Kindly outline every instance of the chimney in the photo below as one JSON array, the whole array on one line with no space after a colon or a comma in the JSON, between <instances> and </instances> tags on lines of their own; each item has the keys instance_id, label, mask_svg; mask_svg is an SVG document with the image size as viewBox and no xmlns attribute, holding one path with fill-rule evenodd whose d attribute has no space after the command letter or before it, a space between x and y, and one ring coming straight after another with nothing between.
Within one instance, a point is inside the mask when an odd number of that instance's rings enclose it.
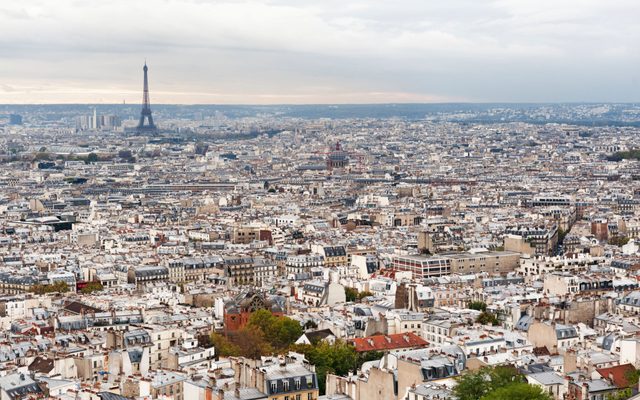
<instances>
[{"instance_id":1,"label":"chimney","mask_svg":"<svg viewBox=\"0 0 640 400\"><path fill-rule=\"evenodd\" d=\"M580 400L589 400L589 391L588 384L585 382L583 382L582 386L581 397L582 399Z\"/></svg>"}]
</instances>

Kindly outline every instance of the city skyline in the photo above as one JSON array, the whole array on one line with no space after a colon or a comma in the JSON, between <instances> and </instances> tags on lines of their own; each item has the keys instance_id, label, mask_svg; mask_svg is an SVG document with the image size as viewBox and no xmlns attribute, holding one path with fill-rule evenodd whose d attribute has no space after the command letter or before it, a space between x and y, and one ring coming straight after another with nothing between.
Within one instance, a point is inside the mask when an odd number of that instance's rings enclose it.
<instances>
[{"instance_id":1,"label":"city skyline","mask_svg":"<svg viewBox=\"0 0 640 400\"><path fill-rule=\"evenodd\" d=\"M159 3L113 1L107 5L58 2L54 5L34 0L0 6L3 58L0 68L0 104L55 103L85 103L98 104L141 103L140 67L146 58L152 70L150 82L153 104L300 104L478 102L636 102L640 100L640 57L635 49L640 41L640 29L633 23L640 7L633 2L564 1L560 2L506 1L475 2L459 0L445 4L427 4L411 1L396 6L383 2L322 2L253 1L245 2L170 1Z\"/></svg>"}]
</instances>

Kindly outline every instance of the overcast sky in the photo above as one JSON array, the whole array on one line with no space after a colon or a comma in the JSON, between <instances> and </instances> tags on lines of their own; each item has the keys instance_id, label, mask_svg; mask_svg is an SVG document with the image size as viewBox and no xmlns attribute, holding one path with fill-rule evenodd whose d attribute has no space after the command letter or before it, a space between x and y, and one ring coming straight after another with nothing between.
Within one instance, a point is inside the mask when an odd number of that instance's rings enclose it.
<instances>
[{"instance_id":1,"label":"overcast sky","mask_svg":"<svg viewBox=\"0 0 640 400\"><path fill-rule=\"evenodd\" d=\"M128 103L141 101L142 66L146 57L149 66L151 103L225 103L230 104L432 102L532 102L597 101L640 102L640 0L283 0L246 1L184 0L0 0L0 103Z\"/></svg>"}]
</instances>

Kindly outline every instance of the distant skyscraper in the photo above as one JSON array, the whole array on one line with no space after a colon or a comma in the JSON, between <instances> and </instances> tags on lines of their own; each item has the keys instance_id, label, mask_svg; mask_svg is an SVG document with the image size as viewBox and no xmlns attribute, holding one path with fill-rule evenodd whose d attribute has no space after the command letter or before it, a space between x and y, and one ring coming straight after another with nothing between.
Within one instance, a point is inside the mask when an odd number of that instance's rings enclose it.
<instances>
[{"instance_id":1,"label":"distant skyscraper","mask_svg":"<svg viewBox=\"0 0 640 400\"><path fill-rule=\"evenodd\" d=\"M92 121L91 125L91 129L96 130L98 130L100 127L100 121L99 121L96 108L94 106Z\"/></svg>"},{"instance_id":2,"label":"distant skyscraper","mask_svg":"<svg viewBox=\"0 0 640 400\"><path fill-rule=\"evenodd\" d=\"M152 133L157 131L156 127L153 121L150 105L148 82L148 68L145 61L143 69L144 73L143 100L142 108L139 123L136 130L139 133ZM147 123L145 126L145 119L147 119Z\"/></svg>"}]
</instances>

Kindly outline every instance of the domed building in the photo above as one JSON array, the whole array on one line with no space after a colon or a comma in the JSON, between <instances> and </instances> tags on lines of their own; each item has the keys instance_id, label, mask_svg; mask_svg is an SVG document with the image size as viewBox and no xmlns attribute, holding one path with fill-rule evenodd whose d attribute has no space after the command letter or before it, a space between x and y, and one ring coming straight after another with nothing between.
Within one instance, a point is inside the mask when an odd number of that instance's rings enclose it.
<instances>
[{"instance_id":1,"label":"domed building","mask_svg":"<svg viewBox=\"0 0 640 400\"><path fill-rule=\"evenodd\" d=\"M333 150L329 152L326 162L327 162L327 169L342 168L348 166L349 162L349 157L347 152L343 150L341 145L339 141L337 141L335 147Z\"/></svg>"}]
</instances>

